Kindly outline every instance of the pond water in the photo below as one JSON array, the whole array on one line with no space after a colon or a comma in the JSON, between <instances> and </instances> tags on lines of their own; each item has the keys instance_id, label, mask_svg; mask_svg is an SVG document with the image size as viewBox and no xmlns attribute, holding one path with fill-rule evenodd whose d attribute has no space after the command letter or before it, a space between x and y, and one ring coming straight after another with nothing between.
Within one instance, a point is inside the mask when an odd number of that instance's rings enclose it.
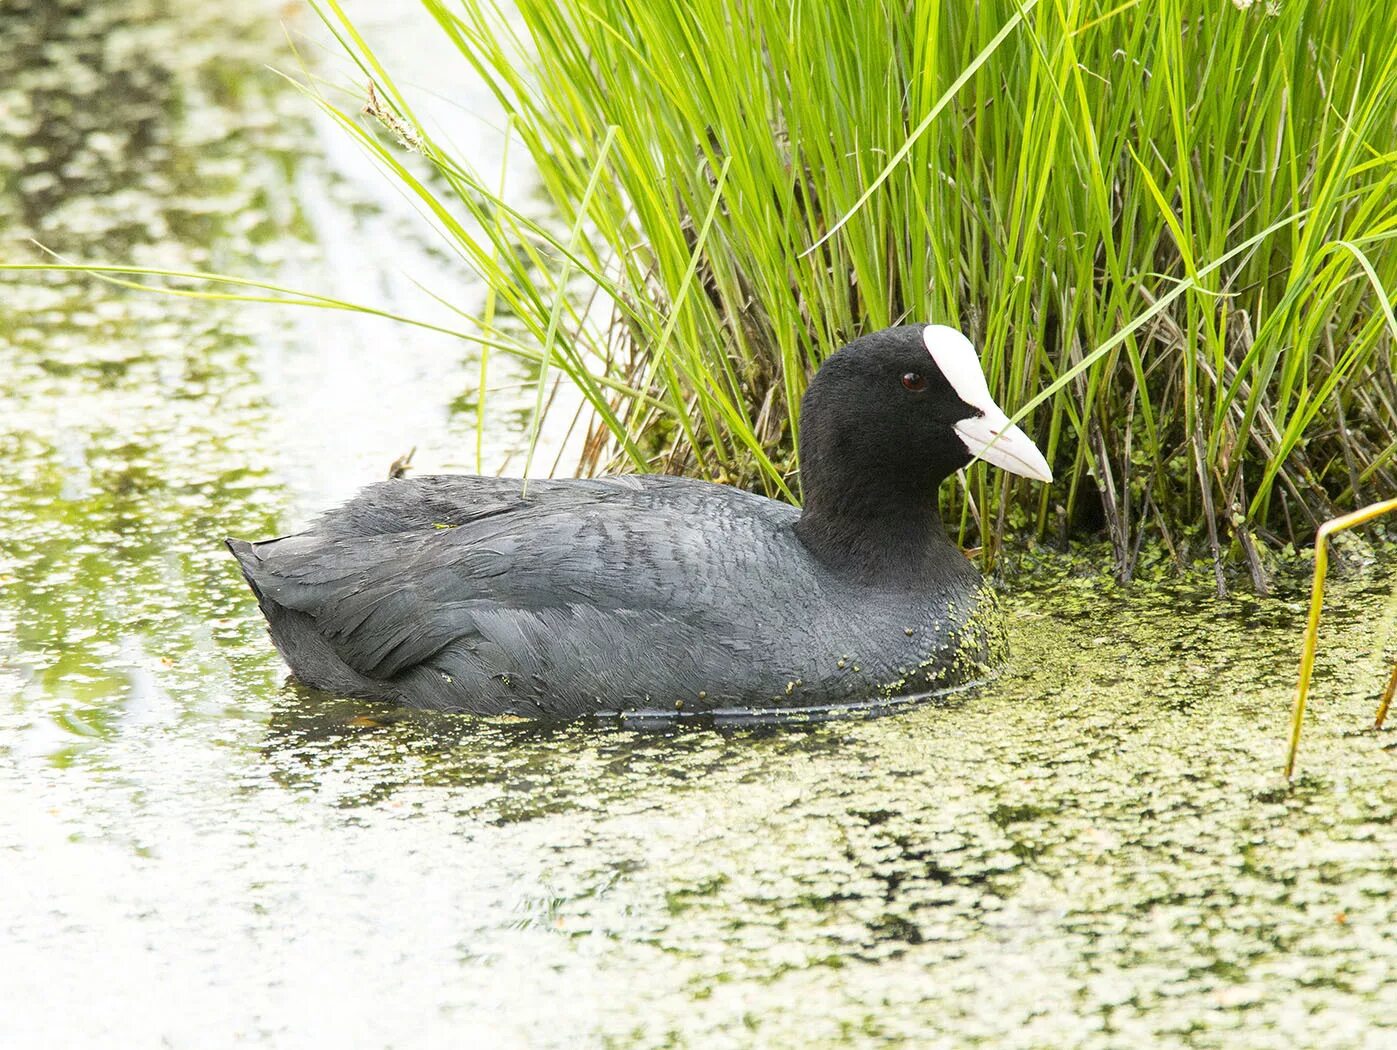
<instances>
[{"instance_id":1,"label":"pond water","mask_svg":"<svg viewBox=\"0 0 1397 1050\"><path fill-rule=\"evenodd\" d=\"M75 277L3 277L0 316L0 1046L586 1046L1387 1047L1397 1045L1397 734L1364 731L1397 644L1392 558L1356 555L1331 592L1301 776L1287 788L1278 775L1303 609L1303 579L1287 579L1281 597L1214 600L1201 582L1114 588L1093 558L1024 553L1005 572L1014 663L988 690L892 718L781 730L636 732L428 716L310 693L288 682L221 537L272 534L373 479L412 444L423 470L474 470L476 358L453 341L346 317L123 292ZM304 9L259 3L234 16L183 0L2 0L0 25L0 256L33 259L31 237L72 258L231 270L427 313L412 278L428 276L470 306L481 295L407 208L265 63L295 70L278 15L321 71L336 70ZM482 442L492 471L524 446L525 374L502 363ZM464 112L490 112L473 85L434 79L486 169L498 165L499 135ZM412 22L360 5L389 54L431 55Z\"/></svg>"}]
</instances>

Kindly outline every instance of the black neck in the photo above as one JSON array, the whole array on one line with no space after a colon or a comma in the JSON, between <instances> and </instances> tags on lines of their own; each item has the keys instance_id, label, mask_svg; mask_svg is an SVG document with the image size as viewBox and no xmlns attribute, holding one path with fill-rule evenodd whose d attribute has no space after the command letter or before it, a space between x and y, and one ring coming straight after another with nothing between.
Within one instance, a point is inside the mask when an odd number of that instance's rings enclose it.
<instances>
[{"instance_id":1,"label":"black neck","mask_svg":"<svg viewBox=\"0 0 1397 1050\"><path fill-rule=\"evenodd\" d=\"M818 463L803 467L805 505L795 530L800 540L823 565L838 573L872 581L888 582L902 580L914 586L930 574L934 576L948 553L963 561L948 539L937 507L936 493L941 479L893 479L881 474L853 469L825 472Z\"/></svg>"}]
</instances>

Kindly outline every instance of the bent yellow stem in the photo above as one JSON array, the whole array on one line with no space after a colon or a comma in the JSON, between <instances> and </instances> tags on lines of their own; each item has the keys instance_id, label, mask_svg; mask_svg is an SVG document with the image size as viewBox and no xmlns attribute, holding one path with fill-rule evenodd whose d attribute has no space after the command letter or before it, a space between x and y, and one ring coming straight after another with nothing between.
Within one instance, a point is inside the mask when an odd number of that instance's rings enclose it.
<instances>
[{"instance_id":1,"label":"bent yellow stem","mask_svg":"<svg viewBox=\"0 0 1397 1050\"><path fill-rule=\"evenodd\" d=\"M1330 536L1367 522L1397 509L1397 498L1370 505L1354 512L1327 521L1320 526L1315 540L1315 564L1310 607L1303 645L1296 696L1292 713L1288 750L1284 775L1288 779L1293 775L1314 661L1328 559L1328 540ZM1392 673L1375 718L1375 728L1381 728L1397 685L1397 665Z\"/></svg>"},{"instance_id":2,"label":"bent yellow stem","mask_svg":"<svg viewBox=\"0 0 1397 1050\"><path fill-rule=\"evenodd\" d=\"M1378 731L1382 728L1395 692L1397 692L1397 663L1395 663L1375 717L1374 729Z\"/></svg>"}]
</instances>

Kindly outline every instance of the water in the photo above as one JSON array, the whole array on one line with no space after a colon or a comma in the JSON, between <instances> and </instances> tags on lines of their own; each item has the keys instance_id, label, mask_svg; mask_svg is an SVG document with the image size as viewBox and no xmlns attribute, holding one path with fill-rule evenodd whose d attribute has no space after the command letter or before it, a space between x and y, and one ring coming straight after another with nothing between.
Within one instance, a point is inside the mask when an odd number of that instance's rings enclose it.
<instances>
[{"instance_id":1,"label":"water","mask_svg":"<svg viewBox=\"0 0 1397 1050\"><path fill-rule=\"evenodd\" d=\"M783 730L636 732L432 717L318 695L288 683L220 537L271 534L381 473L413 443L425 469L473 469L475 359L457 343L347 318L126 293L74 278L4 278L0 322L0 1046L585 1046L1386 1047L1396 1045L1397 737L1363 730L1397 645L1392 561L1357 557L1331 593L1300 779L1288 790L1277 777L1303 607L1299 578L1279 598L1214 601L1201 586L1160 583L1120 592L1088 560L1026 554L1013 565L1005 601L1016 656L989 690L885 719ZM263 63L295 69L265 4L235 16L176 0L93 4L0 0L0 245L6 258L31 257L30 235L71 257L231 269L425 312L409 276L427 276L468 303L479 293L413 217ZM521 413L531 392L491 394L484 468L497 469L525 444ZM417 29L377 12L376 29L404 55L424 46ZM456 112L489 164L499 138ZM304 11L285 9L293 32L314 32Z\"/></svg>"}]
</instances>

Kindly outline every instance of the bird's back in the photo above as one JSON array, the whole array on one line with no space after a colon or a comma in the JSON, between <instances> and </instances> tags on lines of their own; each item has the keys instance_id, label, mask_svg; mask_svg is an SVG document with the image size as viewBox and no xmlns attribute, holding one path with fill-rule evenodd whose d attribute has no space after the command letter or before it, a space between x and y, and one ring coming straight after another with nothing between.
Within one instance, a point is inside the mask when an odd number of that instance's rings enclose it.
<instances>
[{"instance_id":1,"label":"bird's back","mask_svg":"<svg viewBox=\"0 0 1397 1050\"><path fill-rule=\"evenodd\" d=\"M982 606L978 574L956 554L931 594L851 579L814 559L792 532L800 513L789 505L728 487L688 479L636 476L580 481L533 481L440 475L375 484L298 534L263 543L229 542L261 604L277 645L300 680L325 689L439 709L568 717L603 710L706 710L729 707L797 707L846 702L958 683L982 670L989 633L973 622Z\"/></svg>"}]
</instances>

